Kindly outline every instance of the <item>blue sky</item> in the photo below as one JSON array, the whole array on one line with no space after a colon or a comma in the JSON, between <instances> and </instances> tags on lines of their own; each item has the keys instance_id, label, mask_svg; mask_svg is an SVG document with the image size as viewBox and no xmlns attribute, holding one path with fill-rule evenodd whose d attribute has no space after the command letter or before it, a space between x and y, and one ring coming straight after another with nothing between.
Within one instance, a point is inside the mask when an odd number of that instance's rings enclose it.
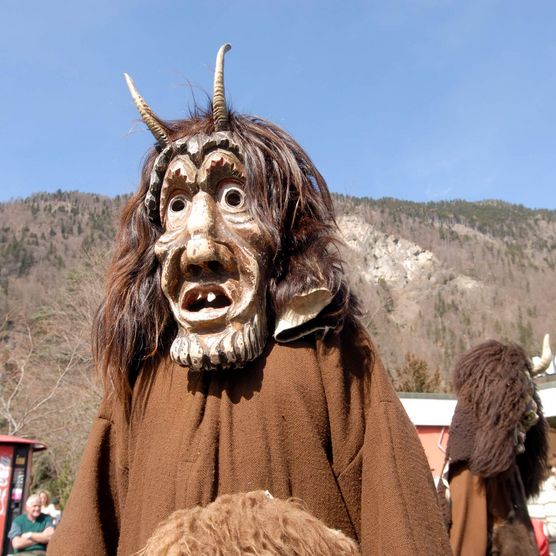
<instances>
[{"instance_id":1,"label":"blue sky","mask_svg":"<svg viewBox=\"0 0 556 556\"><path fill-rule=\"evenodd\" d=\"M151 0L40 1L2 0L0 10L0 202L36 192L74 189L111 195L134 190L143 156L154 140L139 121L121 74L130 72L143 96L162 118L185 117L194 94L201 105L211 87L215 54L220 44L228 41L234 46L226 58L226 92L235 110L263 116L286 128L307 150L334 191L360 196L399 198L420 201L461 198L474 201L495 198L532 207L556 209L556 2L489 1L393 0L374 1L278 0L197 1Z\"/></svg>"}]
</instances>

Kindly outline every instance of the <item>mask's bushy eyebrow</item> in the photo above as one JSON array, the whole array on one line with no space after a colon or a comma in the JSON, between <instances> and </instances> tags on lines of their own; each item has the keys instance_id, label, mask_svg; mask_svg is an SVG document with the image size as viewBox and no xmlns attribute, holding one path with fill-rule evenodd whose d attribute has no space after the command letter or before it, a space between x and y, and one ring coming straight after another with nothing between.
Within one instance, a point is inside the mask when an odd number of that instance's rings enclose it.
<instances>
[{"instance_id":1,"label":"mask's bushy eyebrow","mask_svg":"<svg viewBox=\"0 0 556 556\"><path fill-rule=\"evenodd\" d=\"M215 151L205 156L200 166L199 178L200 176L199 184L203 189L211 193L215 193L220 182L227 179L232 179L237 181L242 184L245 182L245 175L243 163L238 159L234 153L223 150Z\"/></svg>"}]
</instances>

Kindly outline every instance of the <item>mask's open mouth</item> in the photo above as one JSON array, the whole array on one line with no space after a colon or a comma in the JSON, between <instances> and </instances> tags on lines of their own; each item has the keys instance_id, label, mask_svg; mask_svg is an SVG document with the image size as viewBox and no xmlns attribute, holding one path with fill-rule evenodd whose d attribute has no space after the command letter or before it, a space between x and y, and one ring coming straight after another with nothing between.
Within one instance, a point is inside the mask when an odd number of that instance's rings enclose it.
<instances>
[{"instance_id":1,"label":"mask's open mouth","mask_svg":"<svg viewBox=\"0 0 556 556\"><path fill-rule=\"evenodd\" d=\"M186 311L192 313L199 313L203 311L223 309L231 305L232 301L224 289L216 285L192 288L185 296L181 307Z\"/></svg>"}]
</instances>

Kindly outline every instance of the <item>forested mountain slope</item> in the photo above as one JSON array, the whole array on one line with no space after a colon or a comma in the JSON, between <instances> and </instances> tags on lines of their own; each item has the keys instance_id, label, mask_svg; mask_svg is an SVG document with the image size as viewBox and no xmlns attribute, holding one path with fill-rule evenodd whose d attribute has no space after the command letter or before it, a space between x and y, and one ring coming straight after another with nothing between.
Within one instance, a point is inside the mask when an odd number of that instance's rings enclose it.
<instances>
[{"instance_id":1,"label":"forested mountain slope","mask_svg":"<svg viewBox=\"0 0 556 556\"><path fill-rule=\"evenodd\" d=\"M354 286L362 297L369 325L389 367L397 367L407 352L413 352L444 372L450 368L456 356L478 342L490 338L519 342L533 354L540 350L541 336L556 329L556 211L533 210L496 201L474 203L459 201L422 204L388 199L375 200L336 197L339 225L351 250Z\"/></svg>"},{"instance_id":2,"label":"forested mountain slope","mask_svg":"<svg viewBox=\"0 0 556 556\"><path fill-rule=\"evenodd\" d=\"M391 199L377 200L335 196L339 226L348 249L343 251L353 288L361 299L367 323L389 368L399 366L409 350L443 370L449 368L455 356L476 342L489 337L517 341L533 352L538 349L541 335L555 328L554 308L556 304L556 211L530 209L497 201L474 203L459 201L421 204ZM0 309L2 316L15 308L30 307L31 311L50 300L63 287L67 276L90 258L108 255L125 197L110 198L73 192L59 192L52 194L40 194L0 205Z\"/></svg>"}]
</instances>

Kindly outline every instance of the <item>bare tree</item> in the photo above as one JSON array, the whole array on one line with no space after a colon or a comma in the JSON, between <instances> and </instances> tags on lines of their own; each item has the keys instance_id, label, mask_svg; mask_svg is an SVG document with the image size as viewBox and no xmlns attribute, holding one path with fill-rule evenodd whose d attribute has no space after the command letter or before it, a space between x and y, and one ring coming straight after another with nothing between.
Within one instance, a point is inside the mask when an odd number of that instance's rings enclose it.
<instances>
[{"instance_id":1,"label":"bare tree","mask_svg":"<svg viewBox=\"0 0 556 556\"><path fill-rule=\"evenodd\" d=\"M49 486L64 498L70 488L88 433L90 425L101 396L101 389L94 372L90 346L90 333L93 317L99 303L102 287L102 279L107 258L105 253L87 254L80 266L69 273L63 286L46 305L35 307L32 318L24 307L18 314L13 311L0 323L0 430L8 434L37 438L48 445L49 449L38 457L35 475L41 486Z\"/></svg>"},{"instance_id":2,"label":"bare tree","mask_svg":"<svg viewBox=\"0 0 556 556\"><path fill-rule=\"evenodd\" d=\"M8 314L0 327L0 334L9 341L2 351L0 378L0 415L4 431L10 435L20 435L30 431L34 423L46 420L62 409L54 407L51 403L59 391L66 377L72 368L78 346L74 346L69 358L64 365L54 364L43 357L48 339L30 320L21 314L14 320ZM13 323L17 322L15 329Z\"/></svg>"}]
</instances>

